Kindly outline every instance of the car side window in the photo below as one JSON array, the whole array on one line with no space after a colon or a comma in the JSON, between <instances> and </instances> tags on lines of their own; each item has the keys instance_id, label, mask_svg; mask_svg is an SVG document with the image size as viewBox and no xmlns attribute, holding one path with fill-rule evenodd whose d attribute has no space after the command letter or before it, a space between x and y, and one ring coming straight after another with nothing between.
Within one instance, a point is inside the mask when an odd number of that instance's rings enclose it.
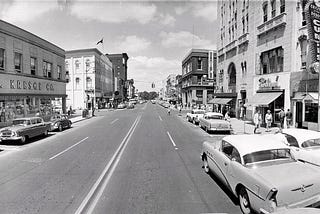
<instances>
[{"instance_id":1,"label":"car side window","mask_svg":"<svg viewBox=\"0 0 320 214\"><path fill-rule=\"evenodd\" d=\"M40 118L38 118L37 121L38 124L42 123L42 119Z\"/></svg>"},{"instance_id":2,"label":"car side window","mask_svg":"<svg viewBox=\"0 0 320 214\"><path fill-rule=\"evenodd\" d=\"M37 124L37 119L32 119L31 122L31 124Z\"/></svg>"},{"instance_id":3,"label":"car side window","mask_svg":"<svg viewBox=\"0 0 320 214\"><path fill-rule=\"evenodd\" d=\"M288 134L285 134L285 136L287 140L287 142L288 142L290 146L298 147L299 149L299 145L295 137L292 136Z\"/></svg>"},{"instance_id":4,"label":"car side window","mask_svg":"<svg viewBox=\"0 0 320 214\"><path fill-rule=\"evenodd\" d=\"M232 152L234 147L232 145L225 141L222 141L222 152L227 156L230 158L231 158Z\"/></svg>"},{"instance_id":5,"label":"car side window","mask_svg":"<svg viewBox=\"0 0 320 214\"><path fill-rule=\"evenodd\" d=\"M231 159L237 161L235 162L241 163L241 158L239 153L237 149L233 147L232 154L231 155Z\"/></svg>"}]
</instances>

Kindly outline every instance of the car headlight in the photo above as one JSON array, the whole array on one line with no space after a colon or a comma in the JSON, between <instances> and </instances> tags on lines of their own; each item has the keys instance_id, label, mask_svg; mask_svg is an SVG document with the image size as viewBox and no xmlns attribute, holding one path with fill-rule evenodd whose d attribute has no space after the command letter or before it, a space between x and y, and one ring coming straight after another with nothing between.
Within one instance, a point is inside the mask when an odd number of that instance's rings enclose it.
<instances>
[{"instance_id":1,"label":"car headlight","mask_svg":"<svg viewBox=\"0 0 320 214\"><path fill-rule=\"evenodd\" d=\"M272 190L268 193L267 198L271 212L275 211L277 206L277 204L276 195L278 191L276 188L272 188L274 189L270 189Z\"/></svg>"}]
</instances>

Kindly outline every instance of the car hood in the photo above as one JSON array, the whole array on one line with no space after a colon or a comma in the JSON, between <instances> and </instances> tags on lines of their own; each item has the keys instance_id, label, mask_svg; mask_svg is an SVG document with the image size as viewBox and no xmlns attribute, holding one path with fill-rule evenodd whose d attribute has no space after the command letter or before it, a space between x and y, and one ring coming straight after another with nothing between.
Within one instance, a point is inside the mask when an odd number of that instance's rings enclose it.
<instances>
[{"instance_id":1,"label":"car hood","mask_svg":"<svg viewBox=\"0 0 320 214\"><path fill-rule=\"evenodd\" d=\"M21 130L27 127L23 125L13 125L11 126L2 128L1 130L0 128L0 132L5 130L16 131Z\"/></svg>"},{"instance_id":2,"label":"car hood","mask_svg":"<svg viewBox=\"0 0 320 214\"><path fill-rule=\"evenodd\" d=\"M307 163L303 163L298 161L285 164L272 165L260 167L253 169L256 174L262 178L260 179L268 182L274 187L278 189L277 198L278 206L283 206L293 204L308 198L317 194L319 194L320 184L320 168Z\"/></svg>"}]
</instances>

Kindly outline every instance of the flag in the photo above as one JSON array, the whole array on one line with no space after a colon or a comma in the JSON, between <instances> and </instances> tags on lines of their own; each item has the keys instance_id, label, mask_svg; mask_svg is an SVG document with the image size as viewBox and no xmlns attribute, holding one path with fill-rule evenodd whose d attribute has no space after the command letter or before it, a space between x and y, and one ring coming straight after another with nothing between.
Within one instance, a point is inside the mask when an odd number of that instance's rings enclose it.
<instances>
[{"instance_id":1,"label":"flag","mask_svg":"<svg viewBox=\"0 0 320 214\"><path fill-rule=\"evenodd\" d=\"M98 41L96 45L100 44L98 43L103 43L103 38L99 41Z\"/></svg>"}]
</instances>

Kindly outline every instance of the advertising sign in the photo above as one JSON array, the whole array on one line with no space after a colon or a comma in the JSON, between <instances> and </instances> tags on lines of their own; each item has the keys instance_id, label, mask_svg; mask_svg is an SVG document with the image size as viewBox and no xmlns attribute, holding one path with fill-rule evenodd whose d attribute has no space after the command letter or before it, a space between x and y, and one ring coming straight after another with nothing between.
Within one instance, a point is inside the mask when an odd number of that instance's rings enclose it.
<instances>
[{"instance_id":1,"label":"advertising sign","mask_svg":"<svg viewBox=\"0 0 320 214\"><path fill-rule=\"evenodd\" d=\"M317 62L320 61L320 10L319 3L315 3L314 1L311 1L307 4L306 9L306 13L308 32L308 36L309 38L311 63Z\"/></svg>"}]
</instances>

